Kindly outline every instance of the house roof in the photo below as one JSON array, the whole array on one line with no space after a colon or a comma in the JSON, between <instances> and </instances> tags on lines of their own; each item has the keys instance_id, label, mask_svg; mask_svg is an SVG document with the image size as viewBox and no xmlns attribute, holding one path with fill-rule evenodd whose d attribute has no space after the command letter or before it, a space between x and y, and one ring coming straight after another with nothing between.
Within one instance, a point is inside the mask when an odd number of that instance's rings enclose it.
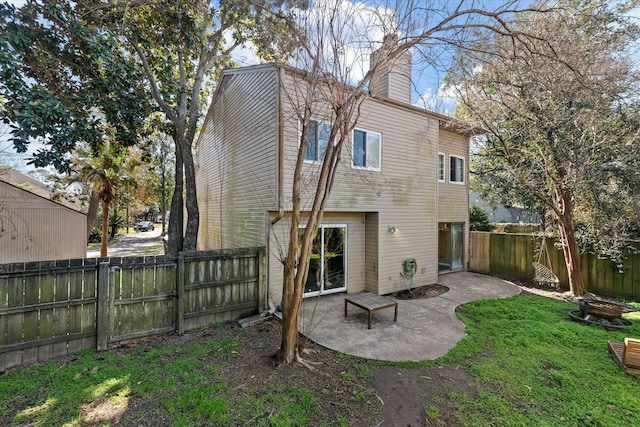
<instances>
[{"instance_id":1,"label":"house roof","mask_svg":"<svg viewBox=\"0 0 640 427\"><path fill-rule=\"evenodd\" d=\"M483 133L482 130L449 116L389 98L370 95L369 99L388 104L398 108L405 109L439 120L439 128L468 136ZM224 87L224 80L229 76L240 73L253 72L275 68L280 69L293 74L304 76L309 73L305 71L286 64L276 63L268 63L235 68L230 68L223 70L223 72L211 104L214 103L219 92L218 88ZM348 87L355 90L352 86Z\"/></svg>"},{"instance_id":2,"label":"house roof","mask_svg":"<svg viewBox=\"0 0 640 427\"><path fill-rule=\"evenodd\" d=\"M24 189L27 189L33 193L40 195L46 198L51 198L52 192L48 186L41 182L26 175L15 169L8 167L6 173L0 175L0 180L10 183L16 186L19 186Z\"/></svg>"},{"instance_id":3,"label":"house roof","mask_svg":"<svg viewBox=\"0 0 640 427\"><path fill-rule=\"evenodd\" d=\"M6 181L0 177L0 185L3 184L11 187L25 193L31 197L38 199L43 200L48 203L53 204L59 207L61 207L74 213L79 214L86 216L86 214L78 210L72 208L60 203L54 201L46 197L40 195L14 184Z\"/></svg>"}]
</instances>

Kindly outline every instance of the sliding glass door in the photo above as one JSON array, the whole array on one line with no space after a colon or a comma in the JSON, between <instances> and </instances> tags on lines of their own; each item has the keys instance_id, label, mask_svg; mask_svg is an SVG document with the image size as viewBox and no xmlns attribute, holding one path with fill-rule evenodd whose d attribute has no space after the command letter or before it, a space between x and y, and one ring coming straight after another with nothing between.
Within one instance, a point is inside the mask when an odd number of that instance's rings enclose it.
<instances>
[{"instance_id":1,"label":"sliding glass door","mask_svg":"<svg viewBox=\"0 0 640 427\"><path fill-rule=\"evenodd\" d=\"M464 264L463 263L464 237L464 224L451 224L451 262L450 267L451 271L463 269Z\"/></svg>"},{"instance_id":2,"label":"sliding glass door","mask_svg":"<svg viewBox=\"0 0 640 427\"><path fill-rule=\"evenodd\" d=\"M451 271L462 270L464 267L464 223L439 223L438 246L438 271Z\"/></svg>"},{"instance_id":3,"label":"sliding glass door","mask_svg":"<svg viewBox=\"0 0 640 427\"><path fill-rule=\"evenodd\" d=\"M305 296L311 296L346 291L346 225L324 225L320 227L313 241L308 276L305 288Z\"/></svg>"}]
</instances>

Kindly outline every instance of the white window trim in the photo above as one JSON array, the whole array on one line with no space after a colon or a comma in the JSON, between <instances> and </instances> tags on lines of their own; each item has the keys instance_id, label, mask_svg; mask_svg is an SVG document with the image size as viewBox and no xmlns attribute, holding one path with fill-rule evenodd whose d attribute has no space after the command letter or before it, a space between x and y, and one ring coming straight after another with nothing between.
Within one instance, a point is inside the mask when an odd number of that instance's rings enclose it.
<instances>
[{"instance_id":1,"label":"white window trim","mask_svg":"<svg viewBox=\"0 0 640 427\"><path fill-rule=\"evenodd\" d=\"M309 164L322 165L324 160L325 159L319 160L309 160L305 158L303 158L303 163ZM301 138L302 134L302 125L301 121L298 121L298 149L300 149ZM310 122L316 122L318 125L323 124L328 125L330 129L331 125L328 121L322 120L311 119Z\"/></svg>"},{"instance_id":2,"label":"white window trim","mask_svg":"<svg viewBox=\"0 0 640 427\"><path fill-rule=\"evenodd\" d=\"M438 173L437 180L438 182L442 183L446 182L447 173L446 161L447 157L445 153L440 153L439 151L438 155L437 164L437 175ZM439 174L440 170L439 171L440 165L440 160L442 157L442 179Z\"/></svg>"},{"instance_id":3,"label":"white window trim","mask_svg":"<svg viewBox=\"0 0 640 427\"><path fill-rule=\"evenodd\" d=\"M382 145L383 143L382 138L382 134L379 132L371 131L364 129L354 128L351 133L351 166L353 169L362 170L381 172L382 162ZM358 166L354 165L353 161L353 157L355 139L354 134L356 130L359 131L364 132L367 134L373 134L379 137L378 155L379 163L379 168L364 166Z\"/></svg>"},{"instance_id":4,"label":"white window trim","mask_svg":"<svg viewBox=\"0 0 640 427\"><path fill-rule=\"evenodd\" d=\"M450 177L451 170L449 170L449 181L451 184L464 185L466 184L466 161L465 157L461 156L453 155L449 155L449 166L451 163L451 159L453 158L460 159L462 160L463 168L462 181L451 181L451 175Z\"/></svg>"},{"instance_id":5,"label":"white window trim","mask_svg":"<svg viewBox=\"0 0 640 427\"><path fill-rule=\"evenodd\" d=\"M345 292L348 288L348 251L349 229L348 224L344 223L328 223L326 224L322 223L318 228L318 233L325 228L345 228L344 255L344 287L335 289L327 290L329 291L323 289L324 292L318 291L303 293L303 298L305 298L322 295L326 295L334 293ZM298 225L299 230L303 233L307 226L307 223ZM324 276L324 264L321 264L322 273Z\"/></svg>"}]
</instances>

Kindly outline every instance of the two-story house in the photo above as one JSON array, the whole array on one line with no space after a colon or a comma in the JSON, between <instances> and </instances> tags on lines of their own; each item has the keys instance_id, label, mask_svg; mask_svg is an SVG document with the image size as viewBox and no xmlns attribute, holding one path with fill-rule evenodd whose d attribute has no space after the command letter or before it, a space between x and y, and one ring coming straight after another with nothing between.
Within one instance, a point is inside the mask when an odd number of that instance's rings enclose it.
<instances>
[{"instance_id":1,"label":"two-story house","mask_svg":"<svg viewBox=\"0 0 640 427\"><path fill-rule=\"evenodd\" d=\"M367 291L384 294L437 282L439 272L465 269L467 255L469 196L468 174L469 136L460 125L450 118L411 105L410 56L401 61L401 73L397 68L379 76L371 85L372 95L364 101L348 147L344 147L330 198L315 242L305 295ZM304 83L304 73L288 66L272 64L224 70L197 143L197 181L201 223L198 239L198 249L209 249L266 246L268 295L271 302L279 304L282 292L282 260L286 253L293 178L300 137L300 126L294 102ZM312 130L305 155L303 189L312 189L326 144L327 119L319 109L313 117Z\"/></svg>"}]
</instances>

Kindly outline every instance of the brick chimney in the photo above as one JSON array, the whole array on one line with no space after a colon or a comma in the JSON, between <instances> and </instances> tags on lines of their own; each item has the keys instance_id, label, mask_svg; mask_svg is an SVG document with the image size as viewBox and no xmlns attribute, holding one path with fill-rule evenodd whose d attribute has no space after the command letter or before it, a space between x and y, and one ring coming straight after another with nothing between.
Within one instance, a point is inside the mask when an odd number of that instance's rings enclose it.
<instances>
[{"instance_id":1,"label":"brick chimney","mask_svg":"<svg viewBox=\"0 0 640 427\"><path fill-rule=\"evenodd\" d=\"M381 66L376 73L370 83L369 90L372 95L389 98L401 102L411 104L411 82L412 58L410 52L405 52L394 60ZM383 46L379 49L370 55L370 66L384 60L389 51L397 45L397 35L391 34L384 37Z\"/></svg>"}]
</instances>

